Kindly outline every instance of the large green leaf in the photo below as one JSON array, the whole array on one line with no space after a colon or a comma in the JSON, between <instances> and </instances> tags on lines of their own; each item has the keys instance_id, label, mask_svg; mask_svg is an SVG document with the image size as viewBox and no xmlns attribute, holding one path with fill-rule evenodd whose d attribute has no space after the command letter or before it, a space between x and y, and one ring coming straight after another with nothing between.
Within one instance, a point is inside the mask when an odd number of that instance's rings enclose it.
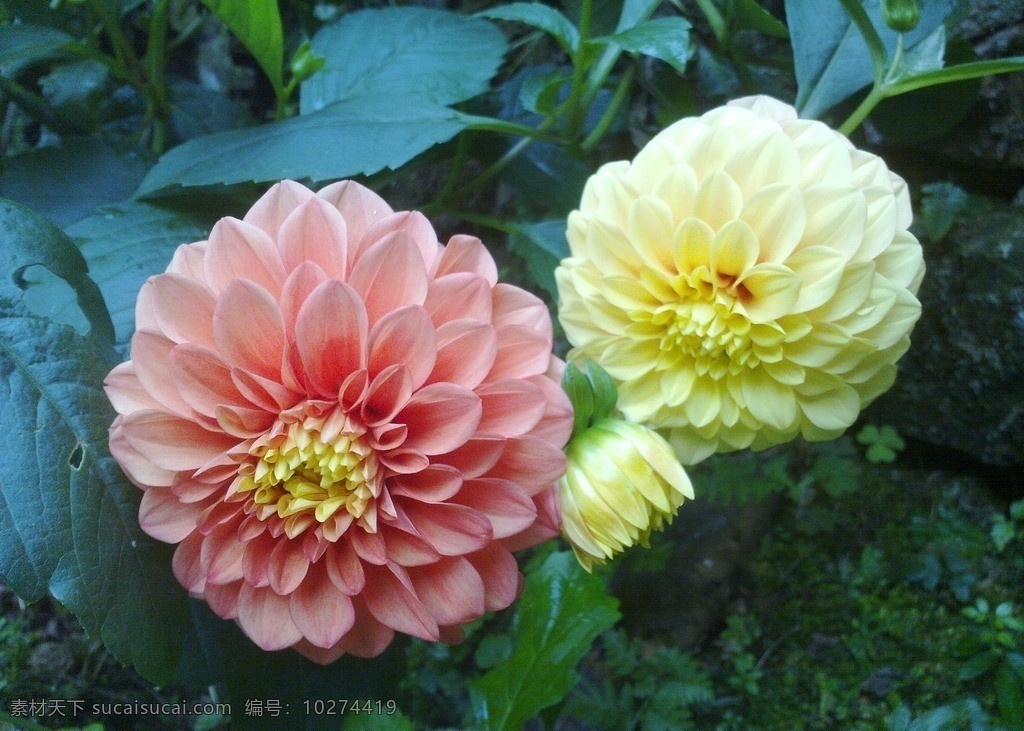
<instances>
[{"instance_id":1,"label":"large green leaf","mask_svg":"<svg viewBox=\"0 0 1024 731\"><path fill-rule=\"evenodd\" d=\"M164 271L178 245L204 240L213 222L210 216L189 215L175 210L137 202L128 202L105 208L99 213L81 221L65 230L78 245L88 264L91 276L101 290L112 320L117 344L124 348L134 332L136 298L140 288L148 277Z\"/></svg>"},{"instance_id":2,"label":"large green leaf","mask_svg":"<svg viewBox=\"0 0 1024 731\"><path fill-rule=\"evenodd\" d=\"M419 7L365 9L344 15L340 20L319 30L310 42L313 52L326 58L325 67L301 85L300 114L308 114L340 101L364 99L371 103L387 100L413 104L428 102L438 105L454 104L484 92L497 71L507 47L503 34L491 22L442 10Z\"/></svg>"},{"instance_id":3,"label":"large green leaf","mask_svg":"<svg viewBox=\"0 0 1024 731\"><path fill-rule=\"evenodd\" d=\"M512 656L471 684L472 720L477 727L491 731L517 731L538 712L562 699L575 680L575 667L598 634L613 625L619 617L615 600L606 594L600 577L584 572L570 552L558 552L550 555L538 569L529 575L517 608L511 632L515 646Z\"/></svg>"},{"instance_id":4,"label":"large green leaf","mask_svg":"<svg viewBox=\"0 0 1024 731\"><path fill-rule=\"evenodd\" d=\"M798 87L796 106L804 118L817 118L829 109L871 83L875 75L872 59L864 39L838 0L786 0L785 7L793 49L795 70ZM904 35L904 49L909 51L941 25L954 8L955 0L922 0L919 24L913 31ZM882 18L879 0L864 0L863 6L890 58L894 55L898 34L887 27Z\"/></svg>"},{"instance_id":5,"label":"large green leaf","mask_svg":"<svg viewBox=\"0 0 1024 731\"><path fill-rule=\"evenodd\" d=\"M21 23L0 25L0 73L10 75L23 64L51 56L57 51L75 39L71 36L55 28Z\"/></svg>"},{"instance_id":6,"label":"large green leaf","mask_svg":"<svg viewBox=\"0 0 1024 731\"><path fill-rule=\"evenodd\" d=\"M152 162L151 157L146 151L136 148L122 150L94 137L63 138L60 145L29 151L6 159L0 177L0 196L14 200L42 214L60 226L67 226L92 213L98 206L114 203L128 198L145 176Z\"/></svg>"},{"instance_id":7,"label":"large green leaf","mask_svg":"<svg viewBox=\"0 0 1024 731\"><path fill-rule=\"evenodd\" d=\"M101 639L114 656L159 683L169 678L181 648L185 595L170 574L170 549L144 536L136 522L140 491L127 481L107 450L107 430L115 415L101 388L112 361L110 323L95 285L86 275L85 262L72 242L52 224L17 204L0 200L0 376L0 406L6 419L4 469L0 479L0 575L26 601L35 601L48 590L78 617L89 635ZM77 294L79 306L92 327L88 336L80 335L71 327L34 314L22 301L22 273L40 265L65 281Z\"/></svg>"},{"instance_id":8,"label":"large green leaf","mask_svg":"<svg viewBox=\"0 0 1024 731\"><path fill-rule=\"evenodd\" d=\"M219 17L252 55L268 77L275 91L280 92L284 87L283 74L284 46L282 24L277 0L202 0L205 5Z\"/></svg>"},{"instance_id":9,"label":"large green leaf","mask_svg":"<svg viewBox=\"0 0 1024 731\"><path fill-rule=\"evenodd\" d=\"M253 128L226 131L193 139L171 150L161 158L143 181L136 195L142 197L165 193L173 186L195 186L273 181L284 179L306 179L316 182L374 173L386 168L396 168L435 144L449 140L473 122L473 118L443 106L399 99L370 104L367 100L358 99L338 103L317 112Z\"/></svg>"}]
</instances>

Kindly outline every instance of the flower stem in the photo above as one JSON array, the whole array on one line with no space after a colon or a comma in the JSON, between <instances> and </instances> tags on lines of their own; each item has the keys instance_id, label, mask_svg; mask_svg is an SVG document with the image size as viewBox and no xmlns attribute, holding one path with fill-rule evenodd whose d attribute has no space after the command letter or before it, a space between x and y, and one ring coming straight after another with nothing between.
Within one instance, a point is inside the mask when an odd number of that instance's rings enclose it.
<instances>
[{"instance_id":1,"label":"flower stem","mask_svg":"<svg viewBox=\"0 0 1024 731\"><path fill-rule=\"evenodd\" d=\"M567 139L574 142L579 138L586 115L587 107L584 103L586 87L586 73L590 54L588 44L590 32L592 9L592 0L582 0L581 4L579 28L579 43L576 50L572 55L573 73L569 96L567 100L566 133Z\"/></svg>"},{"instance_id":2,"label":"flower stem","mask_svg":"<svg viewBox=\"0 0 1024 731\"><path fill-rule=\"evenodd\" d=\"M589 152L597 145L607 132L624 103L628 99L636 73L635 66L630 66L623 75L618 84L608 107L592 131L586 136L581 145L582 151Z\"/></svg>"}]
</instances>

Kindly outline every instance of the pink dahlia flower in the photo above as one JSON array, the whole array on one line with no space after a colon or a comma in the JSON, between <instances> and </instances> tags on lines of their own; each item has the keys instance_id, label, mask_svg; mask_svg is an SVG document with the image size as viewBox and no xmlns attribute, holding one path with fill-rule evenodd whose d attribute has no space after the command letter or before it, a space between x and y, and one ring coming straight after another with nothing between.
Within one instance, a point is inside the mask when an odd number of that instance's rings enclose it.
<instances>
[{"instance_id":1,"label":"pink dahlia flower","mask_svg":"<svg viewBox=\"0 0 1024 731\"><path fill-rule=\"evenodd\" d=\"M260 199L242 220L227 217L215 225L208 240L179 247L166 273L151 278L140 291L130 359L107 377L106 391L119 414L111 428L110 449L132 481L144 490L139 521L149 536L177 545L172 568L183 586L224 618L234 619L254 642L266 651L291 647L316 662L328 663L345 653L369 657L383 652L398 631L430 640L459 640L460 625L514 602L521 579L511 551L557 535L559 519L555 484L566 468L562 448L572 429L571 408L557 381L562 363L552 356L551 320L543 302L517 287L498 283L494 261L477 238L459 235L442 247L428 221L419 212L395 212L373 192L347 180L315 193L294 182L281 182Z\"/></svg>"}]
</instances>

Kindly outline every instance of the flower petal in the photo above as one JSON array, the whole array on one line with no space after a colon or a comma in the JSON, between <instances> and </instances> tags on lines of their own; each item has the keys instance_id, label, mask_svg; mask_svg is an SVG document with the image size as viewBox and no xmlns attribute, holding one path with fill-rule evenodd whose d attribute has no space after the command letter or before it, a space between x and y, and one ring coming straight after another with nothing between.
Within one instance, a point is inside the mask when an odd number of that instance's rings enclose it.
<instances>
[{"instance_id":1,"label":"flower petal","mask_svg":"<svg viewBox=\"0 0 1024 731\"><path fill-rule=\"evenodd\" d=\"M311 197L290 213L282 223L278 240L284 267L290 272L307 262L315 263L331 278L344 280L347 272L347 254L348 244L346 222L337 208L321 198Z\"/></svg>"},{"instance_id":2,"label":"flower petal","mask_svg":"<svg viewBox=\"0 0 1024 731\"><path fill-rule=\"evenodd\" d=\"M486 610L484 582L471 563L463 557L450 557L429 565L415 568L409 574L417 596L438 625L455 625L473 620L483 615Z\"/></svg>"},{"instance_id":3,"label":"flower petal","mask_svg":"<svg viewBox=\"0 0 1024 731\"><path fill-rule=\"evenodd\" d=\"M408 369L413 389L421 388L434 367L437 349L434 326L424 307L412 305L387 313L374 325L369 335L369 356L367 364L368 372L371 378L389 366L402 364Z\"/></svg>"},{"instance_id":4,"label":"flower petal","mask_svg":"<svg viewBox=\"0 0 1024 731\"><path fill-rule=\"evenodd\" d=\"M226 285L218 300L214 315L214 331L218 349L227 365L245 370L253 374L280 383L282 361L286 352L283 316L275 300L267 290L255 283L244 279L235 279Z\"/></svg>"},{"instance_id":5,"label":"flower petal","mask_svg":"<svg viewBox=\"0 0 1024 731\"><path fill-rule=\"evenodd\" d=\"M399 578L395 572L402 570L394 565L368 569L368 580L361 596L370 612L379 622L395 630L431 641L438 641L439 633L437 623L416 595L412 586Z\"/></svg>"},{"instance_id":6,"label":"flower petal","mask_svg":"<svg viewBox=\"0 0 1024 731\"><path fill-rule=\"evenodd\" d=\"M327 577L325 568L318 567L290 596L289 603L290 616L295 625L305 638L318 647L329 648L334 647L352 627L355 620L355 614L350 597L339 591Z\"/></svg>"},{"instance_id":7,"label":"flower petal","mask_svg":"<svg viewBox=\"0 0 1024 731\"><path fill-rule=\"evenodd\" d=\"M399 232L386 237L375 244L358 258L351 272L349 283L364 301L369 323L373 324L390 311L409 305L420 305L424 303L428 288L428 281L425 265L415 241L405 233Z\"/></svg>"},{"instance_id":8,"label":"flower petal","mask_svg":"<svg viewBox=\"0 0 1024 731\"><path fill-rule=\"evenodd\" d=\"M231 283L240 279L248 280L271 292L278 293L285 279L285 272L276 243L260 228L232 218L224 218L217 222L211 231L204 261L204 271L206 282L215 293L220 293Z\"/></svg>"},{"instance_id":9,"label":"flower petal","mask_svg":"<svg viewBox=\"0 0 1024 731\"><path fill-rule=\"evenodd\" d=\"M238 602L238 624L246 635L263 650L271 651L287 648L302 639L302 634L291 618L289 605L290 597L278 595L268 587L255 588L248 584L243 583Z\"/></svg>"},{"instance_id":10,"label":"flower petal","mask_svg":"<svg viewBox=\"0 0 1024 731\"><path fill-rule=\"evenodd\" d=\"M306 375L317 394L324 398L336 397L340 387L347 376L365 366L367 331L367 317L361 299L352 287L337 280L329 280L324 282L311 293L299 311L296 323L296 345Z\"/></svg>"}]
</instances>

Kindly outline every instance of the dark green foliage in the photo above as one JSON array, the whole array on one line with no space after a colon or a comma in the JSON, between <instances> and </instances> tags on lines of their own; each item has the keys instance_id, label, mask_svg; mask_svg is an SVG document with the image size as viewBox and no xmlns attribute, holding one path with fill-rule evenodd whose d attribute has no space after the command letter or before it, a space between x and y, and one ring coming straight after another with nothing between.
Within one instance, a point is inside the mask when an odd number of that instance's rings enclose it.
<instances>
[{"instance_id":1,"label":"dark green foliage","mask_svg":"<svg viewBox=\"0 0 1024 731\"><path fill-rule=\"evenodd\" d=\"M621 630L612 630L602 635L597 645L598 660L591 669L593 677L585 677L566 701L564 714L608 731L683 731L699 728L693 721L693 709L711 701L714 696L710 678L694 657L673 647L646 642L636 637L629 637Z\"/></svg>"}]
</instances>

